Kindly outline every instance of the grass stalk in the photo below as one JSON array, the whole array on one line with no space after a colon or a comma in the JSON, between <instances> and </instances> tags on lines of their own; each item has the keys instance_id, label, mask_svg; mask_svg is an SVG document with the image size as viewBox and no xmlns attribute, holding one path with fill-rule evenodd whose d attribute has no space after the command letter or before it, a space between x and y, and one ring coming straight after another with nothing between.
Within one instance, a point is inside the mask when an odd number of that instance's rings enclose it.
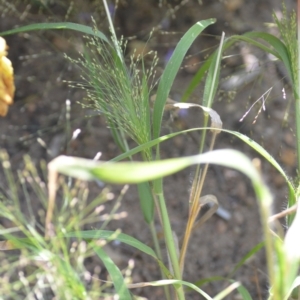
<instances>
[{"instance_id":1,"label":"grass stalk","mask_svg":"<svg viewBox=\"0 0 300 300\"><path fill-rule=\"evenodd\" d=\"M149 225L150 230L152 237L153 242L154 244L154 248L157 255L160 260L163 261L162 256L161 249L159 245L159 242L157 237L157 233L155 227L154 222L151 222ZM163 285L165 296L166 296L166 300L170 300L170 293L169 286L165 285L164 287ZM160 267L160 271L162 278L166 278L161 268Z\"/></svg>"},{"instance_id":2,"label":"grass stalk","mask_svg":"<svg viewBox=\"0 0 300 300\"><path fill-rule=\"evenodd\" d=\"M103 2L106 13L107 19L108 17L109 26L112 36L114 45L118 55L121 61L124 62L123 56L119 45L118 42L117 37L115 32L114 27L109 10L106 0L103 0Z\"/></svg>"},{"instance_id":3,"label":"grass stalk","mask_svg":"<svg viewBox=\"0 0 300 300\"><path fill-rule=\"evenodd\" d=\"M156 196L158 196L158 202L162 218L164 234L166 244L173 270L175 279L180 280L181 280L181 275L178 257L177 254L175 242L174 240L171 226L164 197L162 193L160 193ZM185 297L182 285L179 285L176 289L177 295L179 300L183 300L186 298Z\"/></svg>"},{"instance_id":4,"label":"grass stalk","mask_svg":"<svg viewBox=\"0 0 300 300\"><path fill-rule=\"evenodd\" d=\"M203 187L207 172L209 164L205 164L204 168L202 173L201 170L194 179L191 196L191 205L188 220L181 250L180 255L179 262L181 274L183 274L185 258L189 241L192 233L194 225L201 209L201 205L200 205L199 201ZM209 151L212 151L216 140L217 132L213 131L212 139L210 145Z\"/></svg>"}]
</instances>

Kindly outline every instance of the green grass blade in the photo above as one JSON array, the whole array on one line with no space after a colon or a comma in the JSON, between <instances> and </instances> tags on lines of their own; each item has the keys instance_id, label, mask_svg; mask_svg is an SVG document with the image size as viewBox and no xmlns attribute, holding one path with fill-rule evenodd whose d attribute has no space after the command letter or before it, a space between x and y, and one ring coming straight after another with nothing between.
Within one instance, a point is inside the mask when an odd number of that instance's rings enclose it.
<instances>
[{"instance_id":1,"label":"green grass blade","mask_svg":"<svg viewBox=\"0 0 300 300\"><path fill-rule=\"evenodd\" d=\"M247 41L256 46L257 46L263 50L267 53L270 53L274 55L283 62L291 79L294 84L295 82L291 66L291 63L287 48L282 41L275 36L271 34L263 32L250 32L245 34L242 36L250 39ZM257 44L255 41L255 39L260 39L268 43L273 48L267 47L261 43Z\"/></svg>"},{"instance_id":2,"label":"green grass blade","mask_svg":"<svg viewBox=\"0 0 300 300\"><path fill-rule=\"evenodd\" d=\"M286 181L288 186L289 194L289 207L293 206L296 202L296 197L294 188L292 183L288 177L285 172L275 159L261 146L256 142L247 136L238 132L224 129L220 131L228 133L237 137L247 144L258 153L262 156L282 175ZM116 161L124 159L129 156L133 155L139 152L146 147L153 147L160 143L161 143L180 134L182 134L198 130L203 130L206 128L194 128L169 134L161 137L143 145L137 147L131 150L127 153L122 154L114 159Z\"/></svg>"},{"instance_id":3,"label":"green grass blade","mask_svg":"<svg viewBox=\"0 0 300 300\"><path fill-rule=\"evenodd\" d=\"M221 165L221 166L233 168L245 174L252 180L259 181L260 177L249 159L243 154L238 151L229 149L217 150L198 155L147 162L119 162L121 163L109 162L104 163L92 160L74 157L60 156L56 158L49 163L49 167L50 171L54 171L84 180L91 180L98 179L107 182L122 184L127 183L139 183L156 179L172 174L194 164L203 164L208 163Z\"/></svg>"},{"instance_id":4,"label":"green grass blade","mask_svg":"<svg viewBox=\"0 0 300 300\"><path fill-rule=\"evenodd\" d=\"M234 281L232 280L228 280L227 278L219 276L215 276L213 277L205 278L197 281L193 284L198 287L199 287L208 283L218 281L228 281L232 283L234 283ZM252 299L249 293L246 288L242 285L240 285L237 289L242 296L243 298L243 300L252 300ZM189 291L190 291L190 289L186 289Z\"/></svg>"},{"instance_id":5,"label":"green grass blade","mask_svg":"<svg viewBox=\"0 0 300 300\"><path fill-rule=\"evenodd\" d=\"M218 48L214 53L210 55L199 69L184 92L182 98L181 97L181 102L186 102L200 82L201 82L204 77L206 73L209 69L214 58L218 51ZM233 37L226 39L224 44L222 48L223 52L234 44L235 41L232 39Z\"/></svg>"},{"instance_id":6,"label":"green grass blade","mask_svg":"<svg viewBox=\"0 0 300 300\"><path fill-rule=\"evenodd\" d=\"M299 271L300 261L300 241L299 237L300 221L300 207L298 203L296 214L294 219L286 234L283 247L285 256L284 259L285 260L282 268L286 270L282 274L283 279L284 277L285 283L285 289L288 290L292 286L295 279Z\"/></svg>"},{"instance_id":7,"label":"green grass blade","mask_svg":"<svg viewBox=\"0 0 300 300\"><path fill-rule=\"evenodd\" d=\"M222 130L229 133L237 137L247 144L265 158L284 178L285 179L288 186L289 194L288 205L289 207L293 206L296 202L296 197L295 190L293 184L287 176L285 172L275 159L261 146L257 143L248 137L238 132L227 130Z\"/></svg>"},{"instance_id":8,"label":"green grass blade","mask_svg":"<svg viewBox=\"0 0 300 300\"><path fill-rule=\"evenodd\" d=\"M107 182L119 184L124 184L129 183L133 184L140 183L164 177L179 171L191 165L193 160L189 158L180 158L149 162L122 162L118 163L110 162L102 163L104 162L97 162L92 160L74 157L59 156L50 163L50 168L63 174L83 180L93 180L98 179Z\"/></svg>"},{"instance_id":9,"label":"green grass blade","mask_svg":"<svg viewBox=\"0 0 300 300\"><path fill-rule=\"evenodd\" d=\"M221 300L231 293L233 290L237 289L240 285L240 283L239 282L235 282L233 283L222 291L216 296L212 299L215 300Z\"/></svg>"},{"instance_id":10,"label":"green grass blade","mask_svg":"<svg viewBox=\"0 0 300 300\"><path fill-rule=\"evenodd\" d=\"M137 185L141 208L145 221L149 224L153 221L154 213L154 199L153 199L150 186L148 182L144 182L146 183L141 183Z\"/></svg>"},{"instance_id":11,"label":"green grass blade","mask_svg":"<svg viewBox=\"0 0 300 300\"><path fill-rule=\"evenodd\" d=\"M185 134L189 132L202 130L209 129L211 129L209 127L205 128L204 127L200 128L194 128L176 132L165 135L153 140L129 150L129 151L119 155L111 160L112 161L120 161L126 159L131 156L147 149L147 148L151 148L156 146L163 142L181 134ZM155 158L158 159L159 155Z\"/></svg>"},{"instance_id":12,"label":"green grass blade","mask_svg":"<svg viewBox=\"0 0 300 300\"><path fill-rule=\"evenodd\" d=\"M186 102L189 98L193 92L199 84L201 82L210 66L214 56L212 54L199 69L190 82L188 86L184 92L181 99L181 102Z\"/></svg>"},{"instance_id":13,"label":"green grass blade","mask_svg":"<svg viewBox=\"0 0 300 300\"><path fill-rule=\"evenodd\" d=\"M296 299L298 298L299 300L300 290L300 276L298 276L294 281L291 289L288 294L288 295L292 295L292 299Z\"/></svg>"},{"instance_id":14,"label":"green grass blade","mask_svg":"<svg viewBox=\"0 0 300 300\"><path fill-rule=\"evenodd\" d=\"M163 263L157 256L153 249L136 239L126 234L113 231L103 230L87 230L85 231L69 232L61 236L66 237L74 237L84 239L90 241L97 239L102 239L111 241L112 240L117 240L133 247L154 258L157 262L164 273L166 277L171 278L172 276L169 271Z\"/></svg>"},{"instance_id":15,"label":"green grass blade","mask_svg":"<svg viewBox=\"0 0 300 300\"><path fill-rule=\"evenodd\" d=\"M42 23L32 24L5 31L1 33L0 32L0 36L2 36L25 32L40 30L61 30L65 29L77 31L85 34L92 35L98 37L104 41L108 43L110 43L106 36L100 31L99 30L95 30L92 28L88 26L70 22L59 22L55 23Z\"/></svg>"},{"instance_id":16,"label":"green grass blade","mask_svg":"<svg viewBox=\"0 0 300 300\"><path fill-rule=\"evenodd\" d=\"M220 69L221 63L222 55L224 40L224 32L221 39L220 45L217 51L214 53L212 61L210 65L205 84L205 86L202 105L206 107L211 108L217 89L219 82Z\"/></svg>"},{"instance_id":17,"label":"green grass blade","mask_svg":"<svg viewBox=\"0 0 300 300\"><path fill-rule=\"evenodd\" d=\"M214 276L212 277L204 278L196 281L194 284L199 287L203 285L211 282L218 281L226 280L226 278L224 277L218 276Z\"/></svg>"},{"instance_id":18,"label":"green grass blade","mask_svg":"<svg viewBox=\"0 0 300 300\"><path fill-rule=\"evenodd\" d=\"M265 158L284 178L288 184L289 194L289 207L293 206L296 202L295 190L292 183L288 177L285 172L275 159L261 146L256 142L245 135L238 132L224 129L220 130L227 133L228 133L237 137L247 144L253 149ZM184 130L166 135L158 138L147 143L132 149L126 153L120 155L113 159L113 161L117 161L122 160L128 157L138 153L146 148L151 147L157 146L156 145L176 136L180 134L184 134L189 132L207 129L209 128L194 128L192 129Z\"/></svg>"},{"instance_id":19,"label":"green grass blade","mask_svg":"<svg viewBox=\"0 0 300 300\"><path fill-rule=\"evenodd\" d=\"M187 52L191 45L200 33L208 26L214 23L216 21L213 19L209 19L198 22L189 29L179 42L176 47L173 54L166 67L162 75L159 83L158 88L156 99L154 106L153 117L153 138L158 138L160 133L162 118L164 107L172 85L176 75L185 56Z\"/></svg>"},{"instance_id":20,"label":"green grass blade","mask_svg":"<svg viewBox=\"0 0 300 300\"><path fill-rule=\"evenodd\" d=\"M249 137L238 132L222 129L221 131L228 133L237 137L247 144L253 149L261 155L283 176L287 183L289 191L289 208L296 203L295 193L293 185L282 168L272 156L261 146ZM135 148L117 157L111 162L125 159L144 150L148 148L153 147L163 142L180 134L183 134L189 132L207 129L210 128L195 128L191 129L185 130L178 132L172 133L158 138ZM96 162L92 162L88 160L83 160L83 164L79 163L78 167L76 167L76 173L80 176L82 170L82 178L88 180L93 180L94 175L88 171L84 170L84 162L87 161L87 165L94 169ZM62 166L66 164L66 160L64 163L64 156L58 159L62 161ZM57 166L59 171L59 164L55 160L59 158L55 158L51 163L54 162ZM148 178L147 174L143 174L144 178ZM70 158L66 157L68 161L68 165L70 162ZM178 166L177 171L182 168ZM176 166L173 171L176 172ZM122 176L126 178L126 174L122 174L125 176ZM78 158L78 162L82 159ZM71 170L67 171L71 173ZM146 182L149 179L145 179ZM99 163L104 166L104 164ZM161 173L166 175L166 173ZM109 162L105 163L108 164Z\"/></svg>"},{"instance_id":21,"label":"green grass blade","mask_svg":"<svg viewBox=\"0 0 300 300\"><path fill-rule=\"evenodd\" d=\"M237 289L240 294L241 295L243 300L253 300L250 294L246 288L242 285L240 285Z\"/></svg>"},{"instance_id":22,"label":"green grass blade","mask_svg":"<svg viewBox=\"0 0 300 300\"><path fill-rule=\"evenodd\" d=\"M227 277L230 278L232 278L233 274L242 266L244 265L246 261L250 258L261 249L263 248L264 244L264 242L261 242L253 247L239 262L235 265L233 269L229 274Z\"/></svg>"},{"instance_id":23,"label":"green grass blade","mask_svg":"<svg viewBox=\"0 0 300 300\"><path fill-rule=\"evenodd\" d=\"M123 233L119 233L114 231L102 230L85 230L87 231L69 232L63 235L63 237L74 237L89 240L99 239L110 240L117 240L133 247L151 256L156 259L157 259L157 257L154 251L149 247L143 243L132 237Z\"/></svg>"},{"instance_id":24,"label":"green grass blade","mask_svg":"<svg viewBox=\"0 0 300 300\"><path fill-rule=\"evenodd\" d=\"M273 55L284 63L288 71L289 76L293 79L288 52L286 47L279 39L272 35L267 33L261 32L250 32L243 35L235 35L230 37L226 39L223 48L223 52L227 49L231 47L235 42L243 41L253 45L261 49L267 53L269 53ZM195 75L186 89L183 94L181 101L185 103L203 78L207 71L210 67L212 63L217 51L216 50L213 54L212 53ZM258 41L255 39L261 39L269 43L272 47Z\"/></svg>"},{"instance_id":25,"label":"green grass blade","mask_svg":"<svg viewBox=\"0 0 300 300\"><path fill-rule=\"evenodd\" d=\"M124 279L122 274L118 267L116 266L112 260L106 253L103 249L99 247L93 246L93 248L96 254L97 254L104 264L112 280L114 286L118 295L120 300L125 300L132 299L131 295L124 281Z\"/></svg>"},{"instance_id":26,"label":"green grass blade","mask_svg":"<svg viewBox=\"0 0 300 300\"><path fill-rule=\"evenodd\" d=\"M157 281L149 282L144 283L144 286L160 286L171 285L175 285L179 284L184 285L197 292L202 295L205 299L210 300L214 300L209 295L199 288L193 284L192 283L181 280L165 279L166 280L161 280Z\"/></svg>"}]
</instances>

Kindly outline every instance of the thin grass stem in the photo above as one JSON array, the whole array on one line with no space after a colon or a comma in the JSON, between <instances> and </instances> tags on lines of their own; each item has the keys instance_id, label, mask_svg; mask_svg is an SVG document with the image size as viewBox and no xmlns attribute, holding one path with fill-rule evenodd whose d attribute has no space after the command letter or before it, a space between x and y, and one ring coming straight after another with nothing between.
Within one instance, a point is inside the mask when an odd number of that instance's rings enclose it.
<instances>
[{"instance_id":1,"label":"thin grass stem","mask_svg":"<svg viewBox=\"0 0 300 300\"><path fill-rule=\"evenodd\" d=\"M158 201L162 217L164 234L166 244L173 270L175 279L181 280L181 275L178 258L174 239L167 210L164 197L162 193L160 193L156 196L158 196ZM179 300L183 300L186 298L185 297L182 285L178 285L180 286L176 287L176 292Z\"/></svg>"},{"instance_id":2,"label":"thin grass stem","mask_svg":"<svg viewBox=\"0 0 300 300\"><path fill-rule=\"evenodd\" d=\"M155 251L159 259L162 261L162 255L161 250L157 236L157 233L154 224L153 220L149 225L150 231L151 233ZM166 300L170 300L170 291L169 286L165 286L167 285L163 286L165 295L166 296ZM161 268L160 270L161 276L166 279L166 277L163 272Z\"/></svg>"},{"instance_id":3,"label":"thin grass stem","mask_svg":"<svg viewBox=\"0 0 300 300\"><path fill-rule=\"evenodd\" d=\"M179 263L181 272L181 274L183 274L184 266L185 259L188 245L191 235L192 234L194 225L199 214L201 207L199 203L199 201L203 187L209 165L210 164L206 164L203 169L203 172L200 172L198 178L195 178L194 182L197 182L197 184L192 190L194 191L193 198L191 198L191 206L189 214L189 218L187 224L187 225L184 236L182 247L180 253ZM217 131L213 131L213 134L212 139L210 145L209 151L212 151L214 146L217 134L218 134Z\"/></svg>"},{"instance_id":4,"label":"thin grass stem","mask_svg":"<svg viewBox=\"0 0 300 300\"><path fill-rule=\"evenodd\" d=\"M109 25L111 32L111 33L113 37L113 42L118 55L121 61L124 62L123 56L119 45L117 41L117 37L115 32L114 27L109 10L106 0L103 0L104 7L106 12L106 15L108 19Z\"/></svg>"}]
</instances>

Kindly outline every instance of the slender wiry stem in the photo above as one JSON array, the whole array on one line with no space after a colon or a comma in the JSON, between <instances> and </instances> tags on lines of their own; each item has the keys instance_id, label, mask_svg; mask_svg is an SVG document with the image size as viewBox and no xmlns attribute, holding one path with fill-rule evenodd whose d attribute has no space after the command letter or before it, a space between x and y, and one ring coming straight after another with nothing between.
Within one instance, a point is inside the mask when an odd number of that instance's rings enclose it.
<instances>
[{"instance_id":1,"label":"slender wiry stem","mask_svg":"<svg viewBox=\"0 0 300 300\"><path fill-rule=\"evenodd\" d=\"M168 252L172 266L174 274L175 279L181 280L181 275L178 258L175 244L172 231L165 201L164 197L162 193L161 193L157 195L158 197L158 201L162 217L164 234L165 239ZM180 284L176 290L177 294L179 300L184 300L185 298L183 288Z\"/></svg>"},{"instance_id":2,"label":"slender wiry stem","mask_svg":"<svg viewBox=\"0 0 300 300\"><path fill-rule=\"evenodd\" d=\"M194 179L192 190L193 194L191 200L191 205L189 214L189 218L187 224L184 236L182 247L181 249L179 262L181 274L183 273L184 265L185 258L188 245L193 229L193 227L195 223L199 213L201 207L199 203L199 199L201 194L208 168L209 164L206 164L203 170L203 172L199 172L198 176L200 177ZM210 145L210 147L209 151L212 151L214 146L217 133L217 131L214 131Z\"/></svg>"},{"instance_id":3,"label":"slender wiry stem","mask_svg":"<svg viewBox=\"0 0 300 300\"><path fill-rule=\"evenodd\" d=\"M122 62L123 62L123 56L119 45L117 41L117 37L115 32L114 27L109 10L106 0L103 0L103 2L106 13L108 19L109 25L111 32L111 33L113 37L113 42L118 55Z\"/></svg>"}]
</instances>

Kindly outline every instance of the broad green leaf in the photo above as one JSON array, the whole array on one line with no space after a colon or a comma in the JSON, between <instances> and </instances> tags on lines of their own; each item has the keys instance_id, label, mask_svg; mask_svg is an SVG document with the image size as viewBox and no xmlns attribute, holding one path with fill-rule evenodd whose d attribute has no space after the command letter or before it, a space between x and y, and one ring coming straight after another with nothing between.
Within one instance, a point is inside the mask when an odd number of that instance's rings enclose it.
<instances>
[{"instance_id":1,"label":"broad green leaf","mask_svg":"<svg viewBox=\"0 0 300 300\"><path fill-rule=\"evenodd\" d=\"M164 107L172 85L177 73L184 58L187 52L191 45L200 33L208 26L214 23L216 19L209 19L198 22L189 29L181 39L177 45L172 56L169 61L161 77L158 87L155 104L154 103L153 120L153 138L158 138L160 132Z\"/></svg>"},{"instance_id":2,"label":"broad green leaf","mask_svg":"<svg viewBox=\"0 0 300 300\"><path fill-rule=\"evenodd\" d=\"M108 43L110 43L106 36L100 31L99 30L95 30L91 27L84 25L79 24L70 22L58 22L56 23L40 23L32 24L20 27L6 31L0 33L0 36L2 36L25 32L40 30L60 30L65 29L77 31L85 34L92 35L98 37L104 41Z\"/></svg>"},{"instance_id":3,"label":"broad green leaf","mask_svg":"<svg viewBox=\"0 0 300 300\"><path fill-rule=\"evenodd\" d=\"M99 247L93 246L93 248L96 254L97 254L104 264L112 280L114 286L118 295L118 299L123 300L127 300L132 299L131 295L127 287L122 274L118 267L116 266L112 260L101 247Z\"/></svg>"}]
</instances>

